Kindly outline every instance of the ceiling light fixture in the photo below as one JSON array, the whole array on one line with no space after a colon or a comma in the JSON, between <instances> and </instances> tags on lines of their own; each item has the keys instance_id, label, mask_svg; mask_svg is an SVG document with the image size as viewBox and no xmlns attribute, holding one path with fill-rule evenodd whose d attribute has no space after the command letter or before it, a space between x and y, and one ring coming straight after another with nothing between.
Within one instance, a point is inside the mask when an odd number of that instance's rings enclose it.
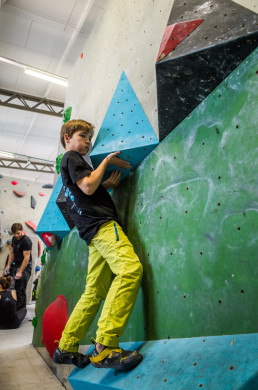
<instances>
[{"instance_id":1,"label":"ceiling light fixture","mask_svg":"<svg viewBox=\"0 0 258 390\"><path fill-rule=\"evenodd\" d=\"M56 162L36 157L29 156L16 153L13 153L0 150L0 160L1 158L1 157L12 158L18 160L22 159L26 161L23 162L32 163L36 163L38 162L50 164L54 164ZM1 165L0 167L1 169Z\"/></svg>"},{"instance_id":2,"label":"ceiling light fixture","mask_svg":"<svg viewBox=\"0 0 258 390\"><path fill-rule=\"evenodd\" d=\"M14 158L15 156L15 154L3 151L0 151L0 156Z\"/></svg>"},{"instance_id":3,"label":"ceiling light fixture","mask_svg":"<svg viewBox=\"0 0 258 390\"><path fill-rule=\"evenodd\" d=\"M0 61L7 63L11 65L14 65L18 67L23 68L25 73L38 78L46 80L59 85L67 87L68 85L68 81L67 79L57 75L45 71L37 68L32 67L22 63L17 62L8 58L0 56Z\"/></svg>"},{"instance_id":4,"label":"ceiling light fixture","mask_svg":"<svg viewBox=\"0 0 258 390\"><path fill-rule=\"evenodd\" d=\"M25 70L26 66L26 65L23 64L10 59L5 57L0 56L0 61L13 65L17 66L18 67L24 68Z\"/></svg>"},{"instance_id":5,"label":"ceiling light fixture","mask_svg":"<svg viewBox=\"0 0 258 390\"><path fill-rule=\"evenodd\" d=\"M67 79L64 78L47 72L34 68L30 67L26 67L25 70L25 74L28 74L34 77L35 77L52 82L56 84L61 85L66 87L68 86L68 82Z\"/></svg>"}]
</instances>

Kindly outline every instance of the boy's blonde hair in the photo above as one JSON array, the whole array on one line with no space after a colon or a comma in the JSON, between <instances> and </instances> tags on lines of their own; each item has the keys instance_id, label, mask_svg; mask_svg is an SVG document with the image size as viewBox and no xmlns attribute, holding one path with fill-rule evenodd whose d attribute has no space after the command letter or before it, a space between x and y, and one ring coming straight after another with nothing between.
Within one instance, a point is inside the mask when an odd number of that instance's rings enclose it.
<instances>
[{"instance_id":1,"label":"boy's blonde hair","mask_svg":"<svg viewBox=\"0 0 258 390\"><path fill-rule=\"evenodd\" d=\"M90 123L86 121L79 119L77 120L70 120L63 124L60 134L60 141L63 147L65 148L64 134L65 135L66 134L71 138L76 131L84 130L92 134L93 137L94 133L94 126Z\"/></svg>"}]
</instances>

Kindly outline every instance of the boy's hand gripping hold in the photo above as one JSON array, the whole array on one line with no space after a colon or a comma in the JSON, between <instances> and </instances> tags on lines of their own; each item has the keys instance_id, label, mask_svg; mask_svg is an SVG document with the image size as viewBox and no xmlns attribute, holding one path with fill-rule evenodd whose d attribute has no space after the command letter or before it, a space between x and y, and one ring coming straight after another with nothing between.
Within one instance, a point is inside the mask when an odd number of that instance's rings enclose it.
<instances>
[{"instance_id":1,"label":"boy's hand gripping hold","mask_svg":"<svg viewBox=\"0 0 258 390\"><path fill-rule=\"evenodd\" d=\"M107 191L107 189L116 188L119 184L121 179L122 171L116 170L117 171L113 171L110 177L104 182L102 184Z\"/></svg>"},{"instance_id":2,"label":"boy's hand gripping hold","mask_svg":"<svg viewBox=\"0 0 258 390\"><path fill-rule=\"evenodd\" d=\"M127 169L131 169L132 167L130 163L122 159L117 157L120 152L121 151L117 151L117 152L112 153L107 156L106 158L108 161L108 165L114 165L118 167L118 168Z\"/></svg>"}]
</instances>

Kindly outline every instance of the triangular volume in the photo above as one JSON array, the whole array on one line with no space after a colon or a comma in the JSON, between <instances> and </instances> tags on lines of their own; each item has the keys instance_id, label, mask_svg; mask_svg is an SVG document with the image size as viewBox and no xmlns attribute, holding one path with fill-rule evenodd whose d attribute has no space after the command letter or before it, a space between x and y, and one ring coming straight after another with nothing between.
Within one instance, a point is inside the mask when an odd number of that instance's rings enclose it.
<instances>
[{"instance_id":1,"label":"triangular volume","mask_svg":"<svg viewBox=\"0 0 258 390\"><path fill-rule=\"evenodd\" d=\"M159 52L157 59L157 62L161 60L166 56L179 44L196 28L202 23L204 19L197 19L199 20L195 20L184 22L178 23L167 26L162 40Z\"/></svg>"},{"instance_id":2,"label":"triangular volume","mask_svg":"<svg viewBox=\"0 0 258 390\"><path fill-rule=\"evenodd\" d=\"M54 245L49 245L44 239L44 235L49 234L53 237L53 236L57 236L58 239L62 239L70 232L70 228L67 223L65 219L56 202L60 192L63 185L61 175L59 177L48 202L43 214L37 227L36 232L41 239L50 249ZM59 242L57 240L55 243Z\"/></svg>"},{"instance_id":3,"label":"triangular volume","mask_svg":"<svg viewBox=\"0 0 258 390\"><path fill-rule=\"evenodd\" d=\"M134 169L154 148L158 143L158 139L131 85L123 71L100 129L92 151L90 156L95 169L104 157L112 152L121 151L120 157L129 160ZM110 166L104 178L108 176L109 172L115 168ZM135 153L129 152L137 148L137 159ZM123 171L123 178L130 172Z\"/></svg>"},{"instance_id":4,"label":"triangular volume","mask_svg":"<svg viewBox=\"0 0 258 390\"><path fill-rule=\"evenodd\" d=\"M257 32L258 17L255 13L229 0L210 0L206 3L202 0L193 0L186 2L175 0L168 22L169 26L179 22L187 22L193 18L204 19L200 26L187 37L173 50L168 53L165 58L156 63L156 71L158 102L159 134L160 142L186 117L248 56L257 46L258 30Z\"/></svg>"},{"instance_id":5,"label":"triangular volume","mask_svg":"<svg viewBox=\"0 0 258 390\"><path fill-rule=\"evenodd\" d=\"M179 22L185 22L196 19L204 19L203 23L173 51L169 54L168 58L175 58L180 56L187 55L193 52L219 44L257 31L258 15L255 13L229 0L211 0L207 1L201 0L195 0L187 1L175 0L169 17L167 25L171 25Z\"/></svg>"}]
</instances>

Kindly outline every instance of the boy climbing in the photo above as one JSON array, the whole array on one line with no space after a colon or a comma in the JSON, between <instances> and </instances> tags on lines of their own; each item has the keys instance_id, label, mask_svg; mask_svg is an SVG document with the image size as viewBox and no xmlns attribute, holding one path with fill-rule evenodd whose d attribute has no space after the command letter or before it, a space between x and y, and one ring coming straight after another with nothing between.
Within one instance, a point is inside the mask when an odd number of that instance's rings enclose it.
<instances>
[{"instance_id":1,"label":"boy climbing","mask_svg":"<svg viewBox=\"0 0 258 390\"><path fill-rule=\"evenodd\" d=\"M131 169L130 163L117 157L120 152L110 153L94 171L82 158L89 150L92 137L94 132L91 124L82 120L70 120L63 125L60 134L61 142L66 151L61 163L61 172L69 213L79 232L80 237L85 240L89 248L88 272L86 282L86 288L74 309L67 323L58 346L53 357L54 363L73 364L79 367L84 367L91 362L94 367L121 370L135 367L142 359L142 355L135 351L125 351L120 348L118 338L123 333L137 297L142 275L142 266L129 240L122 230L115 206L106 189L118 187L121 176L121 171L117 170L113 172L108 180L101 184L106 169L110 164L122 169ZM95 347L91 356L78 353L79 342L84 336L90 326L100 307L101 301L105 301L98 323L96 340L92 339Z\"/></svg>"}]
</instances>

